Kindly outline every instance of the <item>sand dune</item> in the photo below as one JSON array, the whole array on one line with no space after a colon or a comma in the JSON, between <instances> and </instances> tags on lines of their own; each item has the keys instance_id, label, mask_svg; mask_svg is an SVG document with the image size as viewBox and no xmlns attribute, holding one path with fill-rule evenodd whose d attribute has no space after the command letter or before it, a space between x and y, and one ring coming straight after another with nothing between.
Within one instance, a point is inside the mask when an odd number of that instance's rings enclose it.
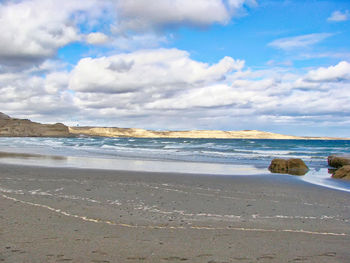
<instances>
[{"instance_id":1,"label":"sand dune","mask_svg":"<svg viewBox=\"0 0 350 263\"><path fill-rule=\"evenodd\" d=\"M211 138L234 139L339 139L341 138L323 137L306 137L285 135L274 133L255 130L232 131L210 130L202 130L180 131L155 131L142 129L128 128L97 127L69 127L70 134L93 136L118 137L128 137L151 138Z\"/></svg>"}]
</instances>

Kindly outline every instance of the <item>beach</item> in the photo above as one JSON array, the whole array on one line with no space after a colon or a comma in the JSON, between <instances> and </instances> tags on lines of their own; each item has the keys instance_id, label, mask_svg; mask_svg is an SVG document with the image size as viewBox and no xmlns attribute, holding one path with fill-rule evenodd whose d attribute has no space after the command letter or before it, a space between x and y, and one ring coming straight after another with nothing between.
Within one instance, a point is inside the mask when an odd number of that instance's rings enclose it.
<instances>
[{"instance_id":1,"label":"beach","mask_svg":"<svg viewBox=\"0 0 350 263\"><path fill-rule=\"evenodd\" d=\"M204 0L191 1L179 0L70 0L0 0L0 146L0 263L51 263L56 262L89 263L232 263L350 263L350 1Z\"/></svg>"},{"instance_id":2,"label":"beach","mask_svg":"<svg viewBox=\"0 0 350 263\"><path fill-rule=\"evenodd\" d=\"M207 175L65 168L42 167L0 164L0 262L7 262L275 262L349 262L350 256L349 246L350 236L350 197L349 193L310 184L288 175L221 176Z\"/></svg>"}]
</instances>

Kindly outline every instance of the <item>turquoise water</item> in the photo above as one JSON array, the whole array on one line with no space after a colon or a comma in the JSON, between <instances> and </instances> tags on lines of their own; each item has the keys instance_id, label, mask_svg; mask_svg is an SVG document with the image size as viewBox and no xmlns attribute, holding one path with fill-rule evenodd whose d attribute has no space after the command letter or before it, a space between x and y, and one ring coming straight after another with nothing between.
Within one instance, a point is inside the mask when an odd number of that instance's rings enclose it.
<instances>
[{"instance_id":1,"label":"turquoise water","mask_svg":"<svg viewBox=\"0 0 350 263\"><path fill-rule=\"evenodd\" d=\"M333 184L340 185L344 188L350 189L349 184L338 180L329 179L327 157L332 154L350 155L350 141L336 140L273 140L229 139L164 139L130 138L79 137L75 138L0 138L0 151L23 152L65 156L70 157L70 160L82 160L86 159L85 166L95 162L94 168L119 168L127 170L146 170L180 172L201 172L232 175L247 174L268 173L267 168L273 158L302 158L310 168L310 172L301 179L315 183L325 185ZM74 165L72 161L69 165Z\"/></svg>"}]
</instances>

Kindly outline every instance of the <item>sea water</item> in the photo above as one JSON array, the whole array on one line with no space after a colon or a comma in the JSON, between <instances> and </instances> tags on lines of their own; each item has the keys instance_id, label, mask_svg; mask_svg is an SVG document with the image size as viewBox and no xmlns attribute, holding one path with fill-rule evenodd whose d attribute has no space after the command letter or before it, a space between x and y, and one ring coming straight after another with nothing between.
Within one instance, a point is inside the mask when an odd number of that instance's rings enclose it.
<instances>
[{"instance_id":1,"label":"sea water","mask_svg":"<svg viewBox=\"0 0 350 263\"><path fill-rule=\"evenodd\" d=\"M38 160L28 158L20 163L49 165L60 166L72 166L103 169L134 170L139 171L172 172L231 175L253 175L270 173L267 168L273 158L302 158L311 170L299 179L313 183L346 191L350 191L350 184L341 180L331 179L328 172L327 157L332 154L345 155L350 155L350 141L342 140L278 140L256 139L180 139L163 138L159 139L151 138L117 138L95 137L53 138L0 138L0 151L5 152L35 153L45 155L63 156L65 159L54 159ZM8 158L6 162L17 162Z\"/></svg>"}]
</instances>

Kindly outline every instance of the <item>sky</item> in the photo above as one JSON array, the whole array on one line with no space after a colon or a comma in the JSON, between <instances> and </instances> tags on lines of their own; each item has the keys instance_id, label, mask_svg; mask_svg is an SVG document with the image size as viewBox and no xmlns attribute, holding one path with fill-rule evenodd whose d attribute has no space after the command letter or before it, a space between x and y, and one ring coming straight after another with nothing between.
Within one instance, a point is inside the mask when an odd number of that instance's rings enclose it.
<instances>
[{"instance_id":1,"label":"sky","mask_svg":"<svg viewBox=\"0 0 350 263\"><path fill-rule=\"evenodd\" d=\"M0 0L0 103L0 111L13 117L24 118L46 123L62 122L68 125L86 125L141 128L157 130L190 130L195 129L226 130L259 130L294 135L350 137L350 1L346 0L190 0Z\"/></svg>"}]
</instances>

